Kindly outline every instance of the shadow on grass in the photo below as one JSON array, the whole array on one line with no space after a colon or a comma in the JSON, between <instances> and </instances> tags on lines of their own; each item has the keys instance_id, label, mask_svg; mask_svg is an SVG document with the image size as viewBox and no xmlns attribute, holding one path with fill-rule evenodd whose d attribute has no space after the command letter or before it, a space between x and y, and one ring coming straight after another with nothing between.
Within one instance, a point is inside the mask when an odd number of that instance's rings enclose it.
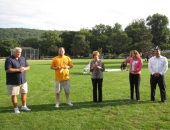
<instances>
[{"instance_id":1,"label":"shadow on grass","mask_svg":"<svg viewBox=\"0 0 170 130\"><path fill-rule=\"evenodd\" d=\"M73 102L73 106L68 106L68 105L64 103L60 103L60 107L58 108L55 107L55 104L45 104L31 105L27 106L31 109L31 112L48 111L61 110L72 110L76 109L91 108L96 108L109 107L107 106L114 107L124 105L139 105L145 103L162 103L159 101L152 102L148 101L143 101L137 102L136 100L132 101L129 100L129 99L126 99L122 100L106 100L100 103L99 102L95 103L91 101L77 102ZM13 112L13 107L11 106L7 106L9 107L0 107L0 113L9 113Z\"/></svg>"}]
</instances>

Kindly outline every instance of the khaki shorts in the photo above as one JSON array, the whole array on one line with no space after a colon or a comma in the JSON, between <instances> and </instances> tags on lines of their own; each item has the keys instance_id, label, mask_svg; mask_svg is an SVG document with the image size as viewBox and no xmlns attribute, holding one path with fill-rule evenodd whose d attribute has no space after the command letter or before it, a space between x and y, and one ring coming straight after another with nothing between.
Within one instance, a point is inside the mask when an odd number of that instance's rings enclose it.
<instances>
[{"instance_id":1,"label":"khaki shorts","mask_svg":"<svg viewBox=\"0 0 170 130\"><path fill-rule=\"evenodd\" d=\"M26 83L19 85L7 85L8 93L10 95L18 95L20 93L27 93L28 92L28 88L27 81Z\"/></svg>"},{"instance_id":2,"label":"khaki shorts","mask_svg":"<svg viewBox=\"0 0 170 130\"><path fill-rule=\"evenodd\" d=\"M55 93L59 93L58 94L62 91L62 87L64 87L65 93L70 93L70 80L66 80L68 81L56 81L55 84Z\"/></svg>"}]
</instances>

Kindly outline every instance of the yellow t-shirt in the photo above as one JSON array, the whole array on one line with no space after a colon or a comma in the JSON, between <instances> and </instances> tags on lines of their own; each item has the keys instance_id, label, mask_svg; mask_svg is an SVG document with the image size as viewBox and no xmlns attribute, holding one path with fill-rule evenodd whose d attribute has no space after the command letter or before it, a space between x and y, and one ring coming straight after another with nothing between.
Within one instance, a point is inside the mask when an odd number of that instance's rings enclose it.
<instances>
[{"instance_id":1,"label":"yellow t-shirt","mask_svg":"<svg viewBox=\"0 0 170 130\"><path fill-rule=\"evenodd\" d=\"M60 66L60 67L67 66L73 66L73 64L71 60L68 56L57 56L52 60L51 67L55 67ZM62 81L69 80L69 69L63 69L63 71L60 70L62 69L57 70L59 69L55 70L55 80L58 81Z\"/></svg>"}]
</instances>

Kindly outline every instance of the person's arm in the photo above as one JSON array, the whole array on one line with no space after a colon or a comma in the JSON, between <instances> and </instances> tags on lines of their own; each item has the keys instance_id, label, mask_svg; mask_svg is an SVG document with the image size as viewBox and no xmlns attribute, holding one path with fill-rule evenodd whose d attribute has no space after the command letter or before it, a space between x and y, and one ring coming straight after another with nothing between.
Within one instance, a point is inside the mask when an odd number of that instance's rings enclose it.
<instances>
[{"instance_id":1,"label":"person's arm","mask_svg":"<svg viewBox=\"0 0 170 130\"><path fill-rule=\"evenodd\" d=\"M148 63L148 68L149 72L153 75L154 73L152 69L152 59L150 59Z\"/></svg>"},{"instance_id":2,"label":"person's arm","mask_svg":"<svg viewBox=\"0 0 170 130\"><path fill-rule=\"evenodd\" d=\"M94 72L93 71L95 67L95 65L93 61L91 61L90 64L90 72Z\"/></svg>"},{"instance_id":3,"label":"person's arm","mask_svg":"<svg viewBox=\"0 0 170 130\"><path fill-rule=\"evenodd\" d=\"M25 72L26 71L30 69L30 66L25 66L27 67L24 67Z\"/></svg>"},{"instance_id":4,"label":"person's arm","mask_svg":"<svg viewBox=\"0 0 170 130\"><path fill-rule=\"evenodd\" d=\"M8 73L14 73L19 72L23 72L30 69L30 68L27 62L25 60L26 66L27 67L13 68L11 60L8 58L7 60L6 58L5 65L5 71Z\"/></svg>"},{"instance_id":5,"label":"person's arm","mask_svg":"<svg viewBox=\"0 0 170 130\"><path fill-rule=\"evenodd\" d=\"M73 63L71 59L69 57L69 60L68 65L63 67L65 69L69 69L73 68Z\"/></svg>"},{"instance_id":6,"label":"person's arm","mask_svg":"<svg viewBox=\"0 0 170 130\"><path fill-rule=\"evenodd\" d=\"M53 66L49 67L53 70L59 70L61 68L59 66L55 67L51 67Z\"/></svg>"},{"instance_id":7,"label":"person's arm","mask_svg":"<svg viewBox=\"0 0 170 130\"><path fill-rule=\"evenodd\" d=\"M26 71L30 69L30 66L25 67L15 68L10 68L7 70L5 71L8 73L22 72Z\"/></svg>"},{"instance_id":8,"label":"person's arm","mask_svg":"<svg viewBox=\"0 0 170 130\"><path fill-rule=\"evenodd\" d=\"M20 68L9 68L9 69L5 71L8 73L10 73L21 72Z\"/></svg>"},{"instance_id":9,"label":"person's arm","mask_svg":"<svg viewBox=\"0 0 170 130\"><path fill-rule=\"evenodd\" d=\"M105 70L104 65L104 64L101 60L101 66L96 66L96 68L102 71L104 71Z\"/></svg>"},{"instance_id":10,"label":"person's arm","mask_svg":"<svg viewBox=\"0 0 170 130\"><path fill-rule=\"evenodd\" d=\"M132 58L128 58L124 60L124 62L129 63L130 63L130 59Z\"/></svg>"},{"instance_id":11,"label":"person's arm","mask_svg":"<svg viewBox=\"0 0 170 130\"><path fill-rule=\"evenodd\" d=\"M103 67L102 71L105 71L105 66L103 62L102 65L102 69Z\"/></svg>"},{"instance_id":12,"label":"person's arm","mask_svg":"<svg viewBox=\"0 0 170 130\"><path fill-rule=\"evenodd\" d=\"M71 65L67 65L69 66L64 66L63 69L70 69L74 67Z\"/></svg>"},{"instance_id":13,"label":"person's arm","mask_svg":"<svg viewBox=\"0 0 170 130\"><path fill-rule=\"evenodd\" d=\"M163 58L166 59L164 61L164 65L162 70L163 71L159 73L162 75L168 70L168 62L167 58Z\"/></svg>"},{"instance_id":14,"label":"person's arm","mask_svg":"<svg viewBox=\"0 0 170 130\"><path fill-rule=\"evenodd\" d=\"M53 59L50 67L52 70L60 70L61 68L61 67L56 65L56 63L55 59Z\"/></svg>"}]
</instances>

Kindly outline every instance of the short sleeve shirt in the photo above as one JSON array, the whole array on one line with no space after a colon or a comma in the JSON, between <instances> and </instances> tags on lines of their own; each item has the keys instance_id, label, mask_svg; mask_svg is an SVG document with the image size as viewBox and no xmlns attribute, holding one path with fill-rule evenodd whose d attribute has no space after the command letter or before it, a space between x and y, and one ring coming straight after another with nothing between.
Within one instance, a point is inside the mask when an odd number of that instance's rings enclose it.
<instances>
[{"instance_id":1,"label":"short sleeve shirt","mask_svg":"<svg viewBox=\"0 0 170 130\"><path fill-rule=\"evenodd\" d=\"M59 56L57 56L52 60L51 67L61 66L59 67L68 66L73 66L73 64L71 60L68 56L61 56L63 57ZM62 73L61 70L62 69L58 70L55 70L55 80L58 81L62 81L69 80L70 79L69 74L69 69L63 69Z\"/></svg>"},{"instance_id":2,"label":"short sleeve shirt","mask_svg":"<svg viewBox=\"0 0 170 130\"><path fill-rule=\"evenodd\" d=\"M20 85L26 83L26 72L24 71L25 72L20 73L22 72L8 73L6 71L6 84L9 85ZM7 70L11 68L16 68L25 67L29 66L25 58L21 56L21 57L18 58L18 60L13 56L8 57L5 61L5 70Z\"/></svg>"}]
</instances>

